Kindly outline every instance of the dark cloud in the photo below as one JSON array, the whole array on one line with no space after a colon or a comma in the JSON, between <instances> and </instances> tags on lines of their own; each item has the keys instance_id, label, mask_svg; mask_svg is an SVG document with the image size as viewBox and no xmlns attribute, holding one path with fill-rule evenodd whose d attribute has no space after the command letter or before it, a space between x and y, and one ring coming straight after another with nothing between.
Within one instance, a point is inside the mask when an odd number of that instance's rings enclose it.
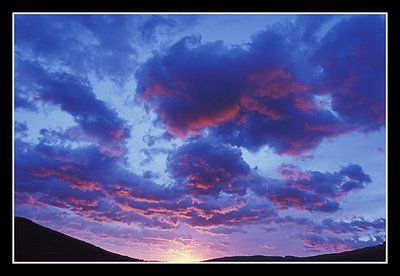
<instances>
[{"instance_id":1,"label":"dark cloud","mask_svg":"<svg viewBox=\"0 0 400 276\"><path fill-rule=\"evenodd\" d=\"M175 229L181 223L197 229L208 229L215 234L229 234L231 227L262 222L275 218L278 223L295 223L308 226L311 232L321 231L331 228L337 232L341 229L356 233L354 229L361 229L371 227L378 229L383 226L382 221L367 222L361 220L353 222L351 226L327 220L318 226L307 221L287 218L279 220L278 212L287 209L305 210L312 212L334 212L340 209L339 200L354 189L362 188L369 178L358 165L349 165L338 172L301 171L298 167L288 164L282 165L278 170L282 178L273 179L261 176L244 161L240 150L227 145L220 144L210 138L198 138L174 150L169 150L167 168L174 182L169 185L159 185L152 180L158 176L147 170L142 176L131 172L122 165L120 157L110 155L102 151L100 146L94 144L85 147L73 148L61 142L49 145L44 141L34 146L19 139L15 139L15 199L17 205L46 206L68 210L89 220L139 224L143 226L161 229ZM344 188L350 180L360 184L350 189ZM67 139L60 134L60 140Z\"/></svg>"},{"instance_id":2,"label":"dark cloud","mask_svg":"<svg viewBox=\"0 0 400 276\"><path fill-rule=\"evenodd\" d=\"M205 141L191 144L171 154L169 169L174 169L176 184L168 186L156 184L146 172L143 176L132 173L121 165L119 157L110 156L102 152L100 147L96 145L76 148L59 144L50 146L44 143L35 146L17 139L15 143L15 191L17 204L41 207L48 206L62 210L68 210L89 220L140 224L145 227L164 229L176 228L182 222L192 227L205 229L254 223L275 216L275 207L268 202L246 202L242 197L246 192L246 182L238 180L250 173L250 168L241 158L240 152L227 148L220 148ZM196 182L191 186L183 180L187 174L197 174L204 185L209 185L207 190L194 186L200 184ZM190 154L199 155L197 159ZM184 165L179 162L189 162Z\"/></svg>"},{"instance_id":3,"label":"dark cloud","mask_svg":"<svg viewBox=\"0 0 400 276\"><path fill-rule=\"evenodd\" d=\"M242 158L240 150L221 144L210 138L198 138L170 153L167 165L168 170L176 181L176 185L183 187L190 195L206 195L218 198L221 193L230 194L245 195L250 190L273 203L277 208L284 209L291 208L316 212L337 212L340 207L339 201L351 191L364 188L371 181L368 175L364 173L360 165L350 164L337 172L302 171L294 165L284 164L277 169L282 179L264 177L259 175L256 170L252 170Z\"/></svg>"},{"instance_id":4,"label":"dark cloud","mask_svg":"<svg viewBox=\"0 0 400 276\"><path fill-rule=\"evenodd\" d=\"M291 110L288 108L294 104L293 99L286 98L277 100L277 104L272 105L277 108L282 105L282 109L287 109L284 114L288 118L280 120L275 120L268 116L258 113L254 113L247 117L245 124L239 125L233 122L228 122L222 123L219 127L212 129L213 134L224 141L235 145L244 147L252 151L256 151L263 146L267 145L277 153L294 156L304 156L304 153L309 152L320 144L324 138L335 136L346 131L340 123L337 118L333 116L331 112L326 111L319 112L314 115L308 114L295 109Z\"/></svg>"},{"instance_id":5,"label":"dark cloud","mask_svg":"<svg viewBox=\"0 0 400 276\"><path fill-rule=\"evenodd\" d=\"M129 78L136 65L135 58L137 54L136 48L132 47L135 31L132 27L137 17L123 15L119 16L101 15L75 15L69 14L27 15L17 14L15 18L15 49L19 56L35 60L43 60L54 66L63 66L77 74L86 76L90 72L102 79L109 78L121 85Z\"/></svg>"},{"instance_id":6,"label":"dark cloud","mask_svg":"<svg viewBox=\"0 0 400 276\"><path fill-rule=\"evenodd\" d=\"M279 209L286 209L291 208L299 210L306 210L312 212L325 212L329 213L338 211L340 206L339 202L330 199L324 195L320 194L297 187L291 183L281 181L272 179L265 179L265 185L264 189L257 188L257 190L260 194L260 195L265 197L276 205Z\"/></svg>"},{"instance_id":7,"label":"dark cloud","mask_svg":"<svg viewBox=\"0 0 400 276\"><path fill-rule=\"evenodd\" d=\"M92 74L101 79L109 79L119 86L123 86L132 76L138 64L139 52L148 51L154 48L160 40L160 33L167 38L175 36L189 26L193 26L197 21L196 15L162 15L138 14L134 15L124 14L115 15L105 14L56 14L15 14L15 50L21 58L30 59L34 61L40 60L57 67L67 68L67 71L77 75L85 75ZM19 98L21 104L25 103L23 98Z\"/></svg>"},{"instance_id":8,"label":"dark cloud","mask_svg":"<svg viewBox=\"0 0 400 276\"><path fill-rule=\"evenodd\" d=\"M258 185L252 185L252 189L258 194L267 198L273 202L281 209L291 208L316 212L333 212L338 211L340 207L339 200L353 190L361 189L372 180L365 174L359 165L350 164L342 169L338 172L334 172L302 171L297 167L289 164L283 164L278 170L278 172L284 180L278 179L256 177Z\"/></svg>"},{"instance_id":9,"label":"dark cloud","mask_svg":"<svg viewBox=\"0 0 400 276\"><path fill-rule=\"evenodd\" d=\"M368 183L371 182L369 175L365 174L365 173L361 167L362 166L360 166L356 164L349 164L349 165L340 170L340 174L341 174L349 178L350 179L355 181L366 182Z\"/></svg>"},{"instance_id":10,"label":"dark cloud","mask_svg":"<svg viewBox=\"0 0 400 276\"><path fill-rule=\"evenodd\" d=\"M385 104L385 26L380 17L356 16L339 23L320 39L316 34L322 30L313 28L311 22L321 21L321 17L306 17L299 21L307 23L299 35L293 35L295 30L291 28L271 29L254 35L251 42L244 47L237 46L228 48L220 41L202 44L199 37L186 37L170 47L164 54L157 53L142 66L136 73L138 97L149 103L159 115L159 120L164 123L168 132L176 137L186 137L203 133L207 127L210 135L214 135L224 142L254 150L267 145L280 154L299 156L317 147L324 139L334 137L360 129L365 131L378 129L384 125ZM324 106L318 103L317 97L324 97L332 101ZM285 39L290 32L292 39Z\"/></svg>"},{"instance_id":11,"label":"dark cloud","mask_svg":"<svg viewBox=\"0 0 400 276\"><path fill-rule=\"evenodd\" d=\"M64 72L49 73L40 63L17 60L16 65L16 82L24 86L24 91L18 91L15 93L35 93L36 102L49 103L59 107L62 110L72 115L78 126L70 129L68 134L72 139L78 136L82 139L101 145L103 150L109 154L117 156L122 154L124 150L123 146L124 142L130 135L130 131L125 121L119 117L117 112L113 109L109 108L106 103L98 99L93 92L91 87L87 80L79 78Z\"/></svg>"},{"instance_id":12,"label":"dark cloud","mask_svg":"<svg viewBox=\"0 0 400 276\"><path fill-rule=\"evenodd\" d=\"M27 135L28 127L26 121L22 122L16 121L14 121L14 135L20 137L25 137L29 136Z\"/></svg>"},{"instance_id":13,"label":"dark cloud","mask_svg":"<svg viewBox=\"0 0 400 276\"><path fill-rule=\"evenodd\" d=\"M139 210L146 210L149 203L156 207L159 202L179 199L183 194L175 189L161 186L144 177L132 173L122 166L118 157L114 157L102 152L100 147L95 145L74 149L64 146L31 145L18 139L15 143L15 185L16 203L37 206L50 206L63 209L68 209L79 215L93 220L104 221L118 221L128 223L140 221L149 227L157 225L157 218L144 216ZM125 201L138 204L137 213L123 208L118 203ZM167 227L168 222L160 222L159 227ZM26 200L27 194L31 200Z\"/></svg>"},{"instance_id":14,"label":"dark cloud","mask_svg":"<svg viewBox=\"0 0 400 276\"><path fill-rule=\"evenodd\" d=\"M137 92L141 98L151 103L158 113L170 133L176 136L186 137L190 133L199 133L203 127L214 126L218 123L236 117L238 109L236 105L240 96L240 86L243 86L243 75L235 69L237 67L235 55L220 42L210 43L196 47L200 42L198 37L185 37L169 49L167 56L157 55L151 59L135 74L139 80ZM232 69L227 69L230 63Z\"/></svg>"},{"instance_id":15,"label":"dark cloud","mask_svg":"<svg viewBox=\"0 0 400 276\"><path fill-rule=\"evenodd\" d=\"M244 161L240 151L224 145L212 140L201 139L184 145L178 149L168 157L168 161L167 168L177 182L187 186L189 193L194 194L204 194L218 196L220 192L231 193L236 193L242 195L246 193L245 179L249 177L251 171L249 165Z\"/></svg>"},{"instance_id":16,"label":"dark cloud","mask_svg":"<svg viewBox=\"0 0 400 276\"><path fill-rule=\"evenodd\" d=\"M14 105L15 109L23 109L27 111L38 111L37 107L34 101L33 96L28 93L25 93L21 88L18 82L15 84L14 93Z\"/></svg>"},{"instance_id":17,"label":"dark cloud","mask_svg":"<svg viewBox=\"0 0 400 276\"><path fill-rule=\"evenodd\" d=\"M347 20L341 22L334 26L322 40L320 46L311 57L312 62L322 67L323 71L322 77L323 89L329 90L332 97L333 109L341 115L345 119L347 123L358 127L364 131L370 131L380 129L385 123L385 105L386 51L386 29L384 16L377 16L367 15L365 16L355 16Z\"/></svg>"}]
</instances>

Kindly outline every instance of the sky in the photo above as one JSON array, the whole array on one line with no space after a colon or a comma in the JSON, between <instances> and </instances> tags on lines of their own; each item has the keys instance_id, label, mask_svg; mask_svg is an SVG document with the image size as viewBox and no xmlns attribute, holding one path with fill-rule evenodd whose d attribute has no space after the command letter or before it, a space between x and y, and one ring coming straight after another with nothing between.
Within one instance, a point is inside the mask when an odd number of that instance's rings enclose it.
<instances>
[{"instance_id":1,"label":"sky","mask_svg":"<svg viewBox=\"0 0 400 276\"><path fill-rule=\"evenodd\" d=\"M237 13L215 14L198 13L178 14L152 13L138 14L31 14L15 13L13 20L13 102L14 214L113 252L149 261L189 262L234 255L282 255L307 256L337 252L381 244L386 238L387 161L386 134L386 14L299 14Z\"/></svg>"}]
</instances>

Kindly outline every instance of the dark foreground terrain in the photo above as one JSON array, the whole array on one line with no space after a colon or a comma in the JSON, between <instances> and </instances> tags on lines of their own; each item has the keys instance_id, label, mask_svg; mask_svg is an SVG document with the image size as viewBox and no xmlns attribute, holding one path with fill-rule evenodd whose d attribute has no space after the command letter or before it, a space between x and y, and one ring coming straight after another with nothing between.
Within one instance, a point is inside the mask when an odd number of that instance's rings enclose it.
<instances>
[{"instance_id":1,"label":"dark foreground terrain","mask_svg":"<svg viewBox=\"0 0 400 276\"><path fill-rule=\"evenodd\" d=\"M319 255L307 257L300 257L288 256L284 257L278 256L264 256L260 255L252 256L243 256L225 257L208 260L206 262L385 262L385 257L386 253L385 247L385 243L372 247L368 247L346 252L330 254Z\"/></svg>"},{"instance_id":2,"label":"dark foreground terrain","mask_svg":"<svg viewBox=\"0 0 400 276\"><path fill-rule=\"evenodd\" d=\"M88 243L39 225L27 219L19 217L15 217L15 234L14 238L15 262L34 261L52 262L53 261L94 262L98 261L103 262L140 262L141 260L132 258L107 251ZM386 259L385 243L379 245L340 253L320 255L308 257L283 256L264 256L260 255L252 256L243 256L225 257L208 260L204 262L384 262Z\"/></svg>"},{"instance_id":3,"label":"dark foreground terrain","mask_svg":"<svg viewBox=\"0 0 400 276\"><path fill-rule=\"evenodd\" d=\"M39 225L27 219L19 217L15 217L15 244L15 261L100 261L123 261L136 262L140 260L117 254L110 252L80 240L71 237L45 227Z\"/></svg>"}]
</instances>

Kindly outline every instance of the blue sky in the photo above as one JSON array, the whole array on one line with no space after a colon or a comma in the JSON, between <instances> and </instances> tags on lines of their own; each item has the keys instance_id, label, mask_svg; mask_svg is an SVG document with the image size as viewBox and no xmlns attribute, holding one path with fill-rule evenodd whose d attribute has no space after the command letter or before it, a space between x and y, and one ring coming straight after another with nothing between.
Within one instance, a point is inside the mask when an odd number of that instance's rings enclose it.
<instances>
[{"instance_id":1,"label":"blue sky","mask_svg":"<svg viewBox=\"0 0 400 276\"><path fill-rule=\"evenodd\" d=\"M25 217L52 228L115 252L147 260L170 261L195 261L230 255L291 255L304 256L349 250L381 243L385 239L386 227L386 14L36 14L29 14L14 14L14 215Z\"/></svg>"}]
</instances>

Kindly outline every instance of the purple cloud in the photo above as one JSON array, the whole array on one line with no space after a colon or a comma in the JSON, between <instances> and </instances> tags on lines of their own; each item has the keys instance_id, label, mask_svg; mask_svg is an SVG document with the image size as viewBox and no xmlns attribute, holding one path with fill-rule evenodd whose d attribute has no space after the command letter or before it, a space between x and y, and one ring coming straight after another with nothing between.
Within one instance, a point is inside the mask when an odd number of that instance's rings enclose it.
<instances>
[{"instance_id":1,"label":"purple cloud","mask_svg":"<svg viewBox=\"0 0 400 276\"><path fill-rule=\"evenodd\" d=\"M100 146L94 145L73 149L67 146L49 146L45 144L32 145L16 139L15 188L16 204L43 207L47 206L64 210L68 210L88 220L107 222L139 223L145 227L164 229L177 228L180 222L192 227L206 229L260 222L275 215L275 208L267 202L260 203L248 203L240 198L246 193L247 185L241 178L250 174L250 168L241 158L240 152L226 147L218 147L208 141L189 144L170 154L169 169L173 171L176 183L172 186L160 186L147 177L133 174L120 165L119 158L102 152ZM202 184L207 185L209 190L206 191L196 186L200 183L180 181L193 174L198 174ZM181 162L187 162L185 167Z\"/></svg>"},{"instance_id":2,"label":"purple cloud","mask_svg":"<svg viewBox=\"0 0 400 276\"><path fill-rule=\"evenodd\" d=\"M259 185L253 185L252 189L261 196L263 196L275 203L278 207L283 209L292 208L317 212L334 212L339 210L340 206L338 201L348 193L353 190L361 189L372 180L363 172L362 168L358 165L351 164L345 167L338 172L327 172L323 173L318 171L301 171L298 167L288 164L284 164L278 168L278 172L284 180L258 177L255 178Z\"/></svg>"},{"instance_id":3,"label":"purple cloud","mask_svg":"<svg viewBox=\"0 0 400 276\"><path fill-rule=\"evenodd\" d=\"M371 182L369 175L365 174L365 173L361 167L361 166L355 164L351 164L347 166L340 170L340 174L341 174L347 177L352 180L356 181L367 182Z\"/></svg>"},{"instance_id":4,"label":"purple cloud","mask_svg":"<svg viewBox=\"0 0 400 276\"><path fill-rule=\"evenodd\" d=\"M34 55L33 60L38 58L49 63L59 64L67 68L77 75L85 75L92 72L101 79L109 78L119 85L124 84L130 76L136 65L137 50L131 45L135 35L134 25L136 18L126 16L92 15L73 15L57 14L39 15L15 15L15 48L17 52L25 54L21 55L27 57Z\"/></svg>"},{"instance_id":5,"label":"purple cloud","mask_svg":"<svg viewBox=\"0 0 400 276\"><path fill-rule=\"evenodd\" d=\"M354 217L348 222L342 220L336 221L331 218L323 219L320 223L316 223L309 219L304 217L294 218L291 216L281 217L273 218L268 221L276 223L282 226L289 225L304 226L307 233L313 233L318 234L329 233L335 235L354 234L354 235L369 231L374 230L378 233L386 229L386 218L380 218L370 221L367 220L362 217Z\"/></svg>"},{"instance_id":6,"label":"purple cloud","mask_svg":"<svg viewBox=\"0 0 400 276\"><path fill-rule=\"evenodd\" d=\"M308 251L317 252L325 251L332 252L341 252L348 251L360 248L379 245L384 242L384 237L380 236L369 237L369 240L360 240L358 236L354 236L350 238L341 238L329 236L326 237L321 235L315 234L306 234L299 236L304 243L304 249Z\"/></svg>"},{"instance_id":7,"label":"purple cloud","mask_svg":"<svg viewBox=\"0 0 400 276\"><path fill-rule=\"evenodd\" d=\"M324 89L332 91L333 109L340 114L346 119L346 123L351 124L360 128L364 131L378 130L381 126L385 125L385 91L386 65L385 61L386 49L385 44L386 40L385 23L384 17L365 15L367 16L355 17L338 23L327 35L321 42L321 45L312 56L311 60L323 68L322 80L324 84Z\"/></svg>"},{"instance_id":8,"label":"purple cloud","mask_svg":"<svg viewBox=\"0 0 400 276\"><path fill-rule=\"evenodd\" d=\"M67 73L51 73L38 63L19 60L16 64L16 82L25 86L25 94L29 91L35 94L36 102L49 103L59 106L61 110L71 114L79 126L69 129L68 134L72 139L76 137L96 144L101 145L103 151L113 156L120 156L124 151L124 141L130 136L130 130L124 120L118 117L118 113L114 110L108 107L105 102L97 99L91 88L90 84L85 80L79 78Z\"/></svg>"},{"instance_id":9,"label":"purple cloud","mask_svg":"<svg viewBox=\"0 0 400 276\"><path fill-rule=\"evenodd\" d=\"M304 36L310 37L305 46L309 51L301 54L309 55L309 60L295 60L300 49L296 39L290 41L284 40L284 35L274 29L256 34L245 49L238 46L229 48L220 41L202 44L199 37L186 37L170 47L164 55L157 54L146 62L135 75L138 81L137 93L139 98L147 102L158 113L160 122L164 123L168 132L177 137L185 137L203 133L203 129L208 128L211 134L230 144L245 147L251 150L257 150L266 144L278 153L298 156L317 147L324 139L334 137L357 130L377 129L384 125L384 77L385 65L371 60L384 60L384 37L378 36L373 39L366 39L372 36L367 26L371 25L374 33L384 34L384 21L377 17L371 18L367 16L343 21L319 43L312 39L312 32L309 28L304 31ZM321 106L316 99L319 95L332 99L330 106ZM349 47L336 47L344 38L348 39L350 33L352 38ZM368 76L375 73L379 75L370 86ZM314 78L304 79L304 71L309 72ZM333 65L327 60L336 60ZM375 116L374 120L370 121L371 116Z\"/></svg>"},{"instance_id":10,"label":"purple cloud","mask_svg":"<svg viewBox=\"0 0 400 276\"><path fill-rule=\"evenodd\" d=\"M184 176L176 175L176 183L172 186L161 186L151 181L146 175L140 176L130 172L121 165L119 157L107 155L101 151L101 147L94 145L73 149L67 146L55 145L49 146L45 144L32 145L17 139L15 143L16 155L15 172L15 192L16 204L34 206L43 208L47 206L64 210L68 210L86 219L101 222L122 222L128 224L140 224L145 227L164 229L172 229L178 227L180 221L192 227L208 229L223 226L231 226L258 222L263 219L275 215L275 210L267 202L260 206L249 204L235 196L244 193L235 182L243 174L249 173L249 167L240 157L240 152L230 151L226 148L217 148L206 142L197 144L192 144L176 153L190 152L194 155L201 147L217 150L214 154L208 156L200 150L199 157L203 157L212 167L207 166L203 168L196 167L207 163L189 163L201 174L204 181L220 177L220 183L208 182L211 188L210 193L204 193L195 186L193 197L185 184L177 182ZM230 188L234 188L232 196L219 198L215 203L210 202L210 196L215 197L217 193L223 191L231 194ZM230 161L231 157L238 157L237 163ZM183 170L176 173L183 174L190 171ZM221 187L212 187L218 183ZM178 160L171 158L172 163ZM215 167L215 171L207 170ZM222 169L226 170L222 175Z\"/></svg>"},{"instance_id":11,"label":"purple cloud","mask_svg":"<svg viewBox=\"0 0 400 276\"><path fill-rule=\"evenodd\" d=\"M299 239L303 242L305 251L316 252L339 252L351 250L369 246L374 246L380 244L385 241L386 219L380 218L373 220L367 220L362 217L355 217L347 222L343 220L337 221L331 218L323 219L319 224L305 217L299 217L295 218L291 216L284 217L275 217L267 220L267 231L272 228L273 223L285 228L298 229L302 234L295 234L290 237L293 239ZM364 237L368 237L367 241Z\"/></svg>"},{"instance_id":12,"label":"purple cloud","mask_svg":"<svg viewBox=\"0 0 400 276\"><path fill-rule=\"evenodd\" d=\"M325 196L314 192L305 190L298 187L293 186L287 182L283 182L278 180L266 179L265 182L265 188L260 195L264 196L269 200L273 202L278 208L282 209L286 209L291 208L301 210L306 210L312 212L334 212L338 211L340 205L338 201L332 200ZM259 191L261 189L256 189Z\"/></svg>"},{"instance_id":13,"label":"purple cloud","mask_svg":"<svg viewBox=\"0 0 400 276\"><path fill-rule=\"evenodd\" d=\"M16 139L15 190L17 204L43 206L48 206L68 210L89 220L108 222L139 223L143 226L161 229L175 229L182 223L196 229L221 229L240 225L258 223L276 217L278 211L289 208L314 212L336 212L339 208L339 200L353 189L362 188L369 178L358 165L349 165L338 172L301 171L298 167L286 163L277 169L282 179L263 178L243 160L241 151L230 146L217 143L212 138L198 138L174 150L170 150L167 161L167 168L174 181L173 185L161 186L153 182L147 173L142 176L132 173L121 165L120 158L103 152L101 146L93 144L89 146L74 149L62 144L69 136L58 133L61 143L48 145L46 140L47 130L40 144L34 145ZM249 193L256 193L255 202L246 199ZM355 188L346 186L350 181L359 183Z\"/></svg>"},{"instance_id":14,"label":"purple cloud","mask_svg":"<svg viewBox=\"0 0 400 276\"><path fill-rule=\"evenodd\" d=\"M365 231L370 228L378 230L384 230L386 227L386 219L382 218L377 219L373 221L368 221L361 217L354 219L349 222L340 221L338 222L330 218L322 220L321 226L326 232L330 232L335 234L339 234L350 233L357 234Z\"/></svg>"},{"instance_id":15,"label":"purple cloud","mask_svg":"<svg viewBox=\"0 0 400 276\"><path fill-rule=\"evenodd\" d=\"M226 71L228 63L236 67L236 57L222 43L218 42L201 45L198 37L185 37L170 48L167 56L154 55L135 75L139 79L137 92L140 98L150 103L156 110L170 133L176 136L186 137L191 133L200 133L203 127L212 126L236 116L238 110L237 103L240 97L240 89L243 85L243 74L234 70ZM227 72L221 75L223 71Z\"/></svg>"},{"instance_id":16,"label":"purple cloud","mask_svg":"<svg viewBox=\"0 0 400 276\"><path fill-rule=\"evenodd\" d=\"M15 185L16 201L21 203L28 193L31 199L27 204L51 206L63 209L68 209L77 214L93 220L103 221L118 221L129 223L140 220L145 225L155 225L154 219L146 217L134 212L127 212L118 205L117 199L121 198L141 204L146 209L145 202L156 203L172 199L177 200L182 194L169 188L162 188L157 184L143 177L133 174L121 166L119 157L111 156L101 151L101 147L94 145L73 149L69 147L40 145L34 146L16 139L15 144L16 153L15 174Z\"/></svg>"},{"instance_id":17,"label":"purple cloud","mask_svg":"<svg viewBox=\"0 0 400 276\"><path fill-rule=\"evenodd\" d=\"M218 197L221 193L230 194L245 195L250 189L260 196L268 200L281 209L293 208L300 210L307 210L313 212L334 212L340 209L339 201L351 191L364 188L371 181L368 175L364 173L359 165L350 164L337 172L301 171L298 167L288 164L283 165L277 169L283 179L268 178L260 176L255 170L251 170L247 163L242 159L240 151L225 145L216 143L211 139L202 138L190 142L170 153L167 166L169 171L174 178L177 186L184 187L188 193L194 196L203 195Z\"/></svg>"},{"instance_id":18,"label":"purple cloud","mask_svg":"<svg viewBox=\"0 0 400 276\"><path fill-rule=\"evenodd\" d=\"M190 194L204 194L218 196L219 192L234 193L242 195L246 193L246 187L243 180L249 177L251 170L247 163L244 161L240 151L216 142L212 140L200 139L200 140L185 144L168 157L168 169L174 178L182 185L186 185Z\"/></svg>"}]
</instances>

